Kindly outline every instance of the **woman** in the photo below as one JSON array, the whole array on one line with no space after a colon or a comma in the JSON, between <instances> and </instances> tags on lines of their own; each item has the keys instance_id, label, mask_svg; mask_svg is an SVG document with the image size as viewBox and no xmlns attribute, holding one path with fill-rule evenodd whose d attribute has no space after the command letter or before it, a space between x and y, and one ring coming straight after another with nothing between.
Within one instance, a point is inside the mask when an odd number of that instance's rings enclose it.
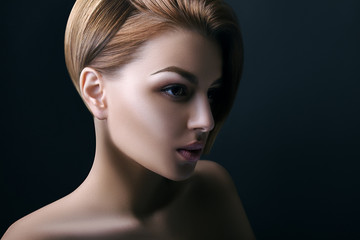
<instances>
[{"instance_id":1,"label":"woman","mask_svg":"<svg viewBox=\"0 0 360 240\"><path fill-rule=\"evenodd\" d=\"M87 178L75 191L61 199L32 213L13 224L4 235L4 239L255 239L231 179L226 171L214 162L199 160L201 154L209 150L233 102L240 77L242 61L242 46L237 23L233 13L227 5L219 0L77 0L69 17L65 38L65 54L68 70L75 86L94 118L96 137L96 151L93 166Z\"/></svg>"}]
</instances>

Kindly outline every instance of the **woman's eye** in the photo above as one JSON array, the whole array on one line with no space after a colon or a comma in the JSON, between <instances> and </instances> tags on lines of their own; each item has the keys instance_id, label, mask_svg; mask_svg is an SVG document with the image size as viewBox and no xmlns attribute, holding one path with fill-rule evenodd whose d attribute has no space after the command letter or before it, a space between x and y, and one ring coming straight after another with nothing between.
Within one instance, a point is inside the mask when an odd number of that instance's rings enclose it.
<instances>
[{"instance_id":1,"label":"woman's eye","mask_svg":"<svg viewBox=\"0 0 360 240\"><path fill-rule=\"evenodd\" d=\"M214 102L218 93L218 90L220 89L216 88L211 88L213 89L209 89L207 95L208 99L210 104Z\"/></svg>"},{"instance_id":2,"label":"woman's eye","mask_svg":"<svg viewBox=\"0 0 360 240\"><path fill-rule=\"evenodd\" d=\"M186 86L176 84L178 85L171 85L164 88L161 91L167 95L174 98L183 98L187 96L188 95L188 91Z\"/></svg>"}]
</instances>

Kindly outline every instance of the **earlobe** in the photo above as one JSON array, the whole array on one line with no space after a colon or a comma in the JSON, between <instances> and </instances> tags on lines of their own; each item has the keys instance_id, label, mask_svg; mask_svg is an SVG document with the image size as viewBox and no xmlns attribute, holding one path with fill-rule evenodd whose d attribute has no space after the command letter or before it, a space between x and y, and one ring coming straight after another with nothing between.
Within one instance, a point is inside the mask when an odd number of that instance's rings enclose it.
<instances>
[{"instance_id":1,"label":"earlobe","mask_svg":"<svg viewBox=\"0 0 360 240\"><path fill-rule=\"evenodd\" d=\"M94 116L95 117L100 120L103 120L107 118L107 108L105 95L104 84L101 74L92 68L87 67L82 70L80 77L80 89L81 95L84 101Z\"/></svg>"}]
</instances>

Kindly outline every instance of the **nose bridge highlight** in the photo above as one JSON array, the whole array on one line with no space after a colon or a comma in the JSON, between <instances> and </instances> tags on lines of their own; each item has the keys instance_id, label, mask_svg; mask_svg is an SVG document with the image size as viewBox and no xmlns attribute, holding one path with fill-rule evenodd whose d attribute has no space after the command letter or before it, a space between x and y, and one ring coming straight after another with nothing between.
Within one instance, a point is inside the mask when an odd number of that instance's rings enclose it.
<instances>
[{"instance_id":1,"label":"nose bridge highlight","mask_svg":"<svg viewBox=\"0 0 360 240\"><path fill-rule=\"evenodd\" d=\"M205 132L211 131L214 127L214 121L212 113L208 99L206 94L198 94L198 95L194 100L193 107L192 105L190 116L188 121L188 125L190 129L199 129Z\"/></svg>"}]
</instances>

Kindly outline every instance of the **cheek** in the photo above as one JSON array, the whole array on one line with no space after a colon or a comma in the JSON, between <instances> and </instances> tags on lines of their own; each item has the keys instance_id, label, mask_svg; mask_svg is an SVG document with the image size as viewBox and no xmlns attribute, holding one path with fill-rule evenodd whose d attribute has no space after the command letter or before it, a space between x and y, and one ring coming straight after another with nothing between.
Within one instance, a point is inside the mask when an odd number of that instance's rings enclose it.
<instances>
[{"instance_id":1,"label":"cheek","mask_svg":"<svg viewBox=\"0 0 360 240\"><path fill-rule=\"evenodd\" d=\"M185 134L186 124L186 113L182 111L179 105L172 103L159 94L148 92L131 91L130 89L122 94L113 94L109 103L109 110L108 123L110 134L115 144L124 152L137 152L136 155L141 154L142 151L147 154L154 154L156 149L162 149L162 146L167 147L175 147L180 137Z\"/></svg>"}]
</instances>

